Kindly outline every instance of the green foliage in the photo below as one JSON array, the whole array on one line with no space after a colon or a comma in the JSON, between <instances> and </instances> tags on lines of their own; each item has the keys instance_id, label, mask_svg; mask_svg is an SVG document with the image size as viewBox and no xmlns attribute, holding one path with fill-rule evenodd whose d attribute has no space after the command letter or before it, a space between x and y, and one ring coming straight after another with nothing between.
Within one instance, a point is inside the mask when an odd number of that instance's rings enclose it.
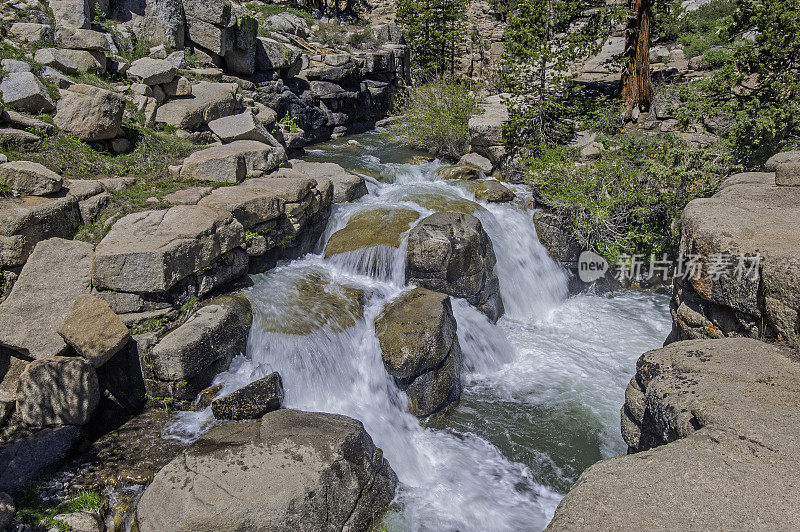
<instances>
[{"instance_id":1,"label":"green foliage","mask_svg":"<svg viewBox=\"0 0 800 532\"><path fill-rule=\"evenodd\" d=\"M442 155L457 158L467 152L469 143L468 121L471 116L479 113L478 100L464 84L449 79L436 79L426 84L411 87L399 97L395 111L398 117L395 133L397 140Z\"/></svg>"},{"instance_id":2,"label":"green foliage","mask_svg":"<svg viewBox=\"0 0 800 532\"><path fill-rule=\"evenodd\" d=\"M10 195L11 191L9 186L7 183L4 178L0 178L0 197L4 197Z\"/></svg>"},{"instance_id":3,"label":"green foliage","mask_svg":"<svg viewBox=\"0 0 800 532\"><path fill-rule=\"evenodd\" d=\"M193 295L180 307L179 312L179 317L184 317L189 313L196 308L199 303L199 299Z\"/></svg>"},{"instance_id":4,"label":"green foliage","mask_svg":"<svg viewBox=\"0 0 800 532\"><path fill-rule=\"evenodd\" d=\"M361 48L364 44L369 42L371 34L369 31L363 30L365 31L358 31L351 34L347 37L347 44L355 48Z\"/></svg>"},{"instance_id":5,"label":"green foliage","mask_svg":"<svg viewBox=\"0 0 800 532\"><path fill-rule=\"evenodd\" d=\"M82 490L79 494L69 500L66 504L61 506L62 513L71 513L79 511L96 511L101 513L105 512L108 507L108 502L96 492L92 491Z\"/></svg>"},{"instance_id":6,"label":"green foliage","mask_svg":"<svg viewBox=\"0 0 800 532\"><path fill-rule=\"evenodd\" d=\"M131 334L141 334L151 332L159 331L166 325L168 321L166 317L152 317L144 320L132 328L131 329Z\"/></svg>"},{"instance_id":7,"label":"green foliage","mask_svg":"<svg viewBox=\"0 0 800 532\"><path fill-rule=\"evenodd\" d=\"M397 22L404 27L406 34L406 41L410 44L413 64L418 73L418 77L423 81L446 74L454 75L457 56L462 52L460 48L464 37L464 27L462 23L468 0L397 0Z\"/></svg>"},{"instance_id":8,"label":"green foliage","mask_svg":"<svg viewBox=\"0 0 800 532\"><path fill-rule=\"evenodd\" d=\"M704 5L695 11L685 13L671 2L661 8L660 13L670 13L659 18L657 11L656 22L657 36L664 40L675 40L684 45L684 52L688 58L702 55L708 50L726 43L723 29L732 22L737 3L733 0L713 0L708 4Z\"/></svg>"},{"instance_id":9,"label":"green foliage","mask_svg":"<svg viewBox=\"0 0 800 532\"><path fill-rule=\"evenodd\" d=\"M33 489L22 495L17 501L17 509L13 520L37 529L42 525L46 529L56 529L62 532L68 532L72 529L63 522L54 519L56 516L81 511L96 511L102 515L108 508L108 502L95 492L85 490L57 507L53 507L50 503L41 499L37 490Z\"/></svg>"},{"instance_id":10,"label":"green foliage","mask_svg":"<svg viewBox=\"0 0 800 532\"><path fill-rule=\"evenodd\" d=\"M279 122L279 123L289 128L290 132L296 132L300 130L300 128L296 117L286 114Z\"/></svg>"},{"instance_id":11,"label":"green foliage","mask_svg":"<svg viewBox=\"0 0 800 532\"><path fill-rule=\"evenodd\" d=\"M720 36L727 44L728 58L710 58L721 63L721 67L709 77L695 81L678 89L679 102L674 111L682 125L688 125L700 117L725 126L718 133L723 135L746 166L755 167L768 156L783 147L797 142L800 132L800 38L800 0L736 0L737 9L728 25L721 30Z\"/></svg>"},{"instance_id":12,"label":"green foliage","mask_svg":"<svg viewBox=\"0 0 800 532\"><path fill-rule=\"evenodd\" d=\"M650 136L628 134L618 137L618 145L602 151L600 158L590 164L579 162L573 152L565 146L552 146L542 149L539 156L528 161L527 180L539 200L564 218L574 237L587 249L593 249L613 261L622 253L660 256L675 251L678 236L676 221L686 204L693 199L712 195L732 169L730 153L721 145L708 149L694 148L674 135Z\"/></svg>"},{"instance_id":13,"label":"green foliage","mask_svg":"<svg viewBox=\"0 0 800 532\"><path fill-rule=\"evenodd\" d=\"M548 142L564 142L574 134L574 118L580 115L581 105L577 95L579 88L573 81L576 74L571 71L571 65L598 48L613 19L620 15L615 9L597 7L579 29L574 26L591 4L578 3L565 0L521 0L508 15L508 23L504 36L505 45L504 64L501 74L502 84L511 95L507 101L510 117L504 136L517 146L524 145L536 150L541 145Z\"/></svg>"}]
</instances>

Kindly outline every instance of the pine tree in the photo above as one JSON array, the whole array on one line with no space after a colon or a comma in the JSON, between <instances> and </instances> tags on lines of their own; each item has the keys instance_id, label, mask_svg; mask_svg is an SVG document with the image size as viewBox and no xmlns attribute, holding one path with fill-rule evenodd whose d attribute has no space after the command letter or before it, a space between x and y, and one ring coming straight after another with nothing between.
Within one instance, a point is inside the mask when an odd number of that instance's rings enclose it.
<instances>
[{"instance_id":1,"label":"pine tree","mask_svg":"<svg viewBox=\"0 0 800 532\"><path fill-rule=\"evenodd\" d=\"M419 77L426 79L447 74L454 75L456 59L460 52L464 36L463 26L461 23L468 0L398 0L397 20L406 29L406 41L410 44L413 57L412 63L417 67Z\"/></svg>"}]
</instances>

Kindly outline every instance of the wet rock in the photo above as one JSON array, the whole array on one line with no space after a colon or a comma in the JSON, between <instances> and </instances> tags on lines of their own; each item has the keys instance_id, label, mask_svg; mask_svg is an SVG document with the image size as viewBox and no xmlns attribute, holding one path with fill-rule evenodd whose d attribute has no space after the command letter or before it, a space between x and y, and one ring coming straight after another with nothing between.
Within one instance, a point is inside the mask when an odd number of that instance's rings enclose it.
<instances>
[{"instance_id":1,"label":"wet rock","mask_svg":"<svg viewBox=\"0 0 800 532\"><path fill-rule=\"evenodd\" d=\"M46 87L39 81L33 73L29 72L14 72L4 76L0 85L0 90L5 104L19 109L31 112L36 114L44 112L49 112L54 110L55 106L47 91Z\"/></svg>"},{"instance_id":2,"label":"wet rock","mask_svg":"<svg viewBox=\"0 0 800 532\"><path fill-rule=\"evenodd\" d=\"M93 273L93 283L96 288L131 292L162 292L168 290L179 281L210 265L221 255L240 245L244 239L242 226L226 211L207 206L180 205L169 209L136 213L124 217L115 223L108 235L97 245Z\"/></svg>"},{"instance_id":3,"label":"wet rock","mask_svg":"<svg viewBox=\"0 0 800 532\"><path fill-rule=\"evenodd\" d=\"M275 310L262 314L259 324L264 331L292 335L307 335L318 329L323 327L337 334L356 324L364 316L364 292L360 289L344 286L338 283L333 283L327 275L312 273L298 279L289 286L285 287L280 294L274 294L273 301Z\"/></svg>"},{"instance_id":4,"label":"wet rock","mask_svg":"<svg viewBox=\"0 0 800 532\"><path fill-rule=\"evenodd\" d=\"M796 503L800 493L794 473L799 464L800 439L795 428L800 419L800 365L794 350L749 339L681 341L644 354L637 363L636 383L644 397L641 421L635 413L642 398L626 399L623 422L635 430L626 431L628 443L641 452L602 461L587 469L560 504L547 530L639 530L664 527L664 523L675 529L706 528L720 530L768 527L772 529L792 529L796 520ZM675 512L677 506L686 511Z\"/></svg>"},{"instance_id":5,"label":"wet rock","mask_svg":"<svg viewBox=\"0 0 800 532\"><path fill-rule=\"evenodd\" d=\"M183 130L193 130L198 126L216 119L233 114L236 104L237 85L232 83L219 83L203 81L192 86L192 93L190 97L182 98L169 101L157 108L156 121L170 125Z\"/></svg>"},{"instance_id":6,"label":"wet rock","mask_svg":"<svg viewBox=\"0 0 800 532\"><path fill-rule=\"evenodd\" d=\"M325 258L366 248L381 246L396 248L400 247L403 234L407 231L410 225L420 217L416 211L405 209L384 209L380 208L356 213L348 221L347 225L333 234L328 241L325 248Z\"/></svg>"},{"instance_id":7,"label":"wet rock","mask_svg":"<svg viewBox=\"0 0 800 532\"><path fill-rule=\"evenodd\" d=\"M56 114L54 120L57 126L83 140L89 141L108 140L121 134L121 127L125 106L125 99L122 95L90 85L74 84L67 90L62 91L62 95L58 102Z\"/></svg>"},{"instance_id":8,"label":"wet rock","mask_svg":"<svg viewBox=\"0 0 800 532\"><path fill-rule=\"evenodd\" d=\"M322 163L310 162L294 159L288 162L292 170L299 172L313 178L322 177L330 180L333 184L333 203L339 203L353 201L367 194L368 193L364 177L350 173L336 163Z\"/></svg>"},{"instance_id":9,"label":"wet rock","mask_svg":"<svg viewBox=\"0 0 800 532\"><path fill-rule=\"evenodd\" d=\"M285 149L252 140L238 140L225 145L216 146L192 153L184 162L181 172L181 178L200 181L233 183L240 182L247 176L254 177L273 170L286 160Z\"/></svg>"},{"instance_id":10,"label":"wet rock","mask_svg":"<svg viewBox=\"0 0 800 532\"><path fill-rule=\"evenodd\" d=\"M125 74L127 78L137 82L148 86L152 86L171 82L178 71L173 64L166 60L147 57L143 57L132 62Z\"/></svg>"},{"instance_id":11,"label":"wet rock","mask_svg":"<svg viewBox=\"0 0 800 532\"><path fill-rule=\"evenodd\" d=\"M38 479L39 475L58 464L68 456L75 448L83 435L83 431L80 427L72 425L55 428L42 429L29 436L11 441L0 447L0 477L0 489L13 495L22 493Z\"/></svg>"},{"instance_id":12,"label":"wet rock","mask_svg":"<svg viewBox=\"0 0 800 532\"><path fill-rule=\"evenodd\" d=\"M16 351L27 357L36 359L62 354L68 346L56 331L68 313L75 299L90 292L93 249L90 243L53 238L37 244L24 267L9 296L0 306L0 344Z\"/></svg>"},{"instance_id":13,"label":"wet rock","mask_svg":"<svg viewBox=\"0 0 800 532\"><path fill-rule=\"evenodd\" d=\"M402 194L401 200L414 202L424 208L437 212L450 212L467 214L471 214L484 209L481 205L473 201L460 197L453 197L440 194L430 194L415 192Z\"/></svg>"},{"instance_id":14,"label":"wet rock","mask_svg":"<svg viewBox=\"0 0 800 532\"><path fill-rule=\"evenodd\" d=\"M95 410L100 398L99 386L95 370L89 362L79 357L49 357L36 360L27 365L20 376L16 407L17 413L25 424L34 427L42 427L66 425L83 425L88 422Z\"/></svg>"},{"instance_id":15,"label":"wet rock","mask_svg":"<svg viewBox=\"0 0 800 532\"><path fill-rule=\"evenodd\" d=\"M81 223L78 201L74 198L64 198L54 199L35 197L26 197L19 199L0 199L0 267L18 267L23 265L39 241L54 237L71 238Z\"/></svg>"},{"instance_id":16,"label":"wet rock","mask_svg":"<svg viewBox=\"0 0 800 532\"><path fill-rule=\"evenodd\" d=\"M495 322L503 314L503 305L499 290L499 282L493 270L496 260L491 241L477 218L468 214L446 213L436 213L424 219L410 231L408 239L406 276L408 280L416 282L429 289L465 299Z\"/></svg>"},{"instance_id":17,"label":"wet rock","mask_svg":"<svg viewBox=\"0 0 800 532\"><path fill-rule=\"evenodd\" d=\"M225 531L243 528L270 530L275 529L320 530L324 529L367 530L393 499L397 481L396 476L359 421L344 416L282 409L268 414L259 421L221 425L213 428L159 472L140 500L136 512L138 527L143 532L166 530L183 531L206 529Z\"/></svg>"},{"instance_id":18,"label":"wet rock","mask_svg":"<svg viewBox=\"0 0 800 532\"><path fill-rule=\"evenodd\" d=\"M484 176L481 170L473 166L467 165L454 165L456 166L444 167L439 171L439 175L444 179L449 180L471 180L480 179Z\"/></svg>"},{"instance_id":19,"label":"wet rock","mask_svg":"<svg viewBox=\"0 0 800 532\"><path fill-rule=\"evenodd\" d=\"M280 408L284 395L283 385L279 373L274 372L268 376L251 383L222 398L214 400L211 405L213 414L216 419L229 420L236 420L259 419L268 413Z\"/></svg>"},{"instance_id":20,"label":"wet rock","mask_svg":"<svg viewBox=\"0 0 800 532\"><path fill-rule=\"evenodd\" d=\"M252 321L252 309L246 297L240 294L219 296L210 300L190 317L185 323L165 336L152 349L150 359L146 362L151 365L155 378L161 381L182 382L184 387L176 394L182 399L192 399L201 390L207 387L216 374L226 370L235 356L245 353L247 338Z\"/></svg>"},{"instance_id":21,"label":"wet rock","mask_svg":"<svg viewBox=\"0 0 800 532\"><path fill-rule=\"evenodd\" d=\"M438 411L459 400L461 392L461 378L462 355L456 332L457 328L449 297L423 288L416 288L388 304L375 322L375 327L381 347L384 365L388 373L393 376L409 398L409 412L423 418Z\"/></svg>"},{"instance_id":22,"label":"wet rock","mask_svg":"<svg viewBox=\"0 0 800 532\"><path fill-rule=\"evenodd\" d=\"M476 199L489 202L508 202L513 200L516 196L511 190L495 180L482 180L469 182L467 188L474 194Z\"/></svg>"},{"instance_id":23,"label":"wet rock","mask_svg":"<svg viewBox=\"0 0 800 532\"><path fill-rule=\"evenodd\" d=\"M461 157L458 161L459 165L470 166L476 168L488 176L492 172L493 166L490 160L480 154L474 153L470 153Z\"/></svg>"},{"instance_id":24,"label":"wet rock","mask_svg":"<svg viewBox=\"0 0 800 532\"><path fill-rule=\"evenodd\" d=\"M100 367L113 357L131 338L128 330L106 301L90 295L85 295L77 298L58 331L64 340L80 355L88 360L96 368Z\"/></svg>"},{"instance_id":25,"label":"wet rock","mask_svg":"<svg viewBox=\"0 0 800 532\"><path fill-rule=\"evenodd\" d=\"M62 177L40 164L28 161L12 161L0 165L0 177L14 194L42 196L56 192L62 188Z\"/></svg>"}]
</instances>

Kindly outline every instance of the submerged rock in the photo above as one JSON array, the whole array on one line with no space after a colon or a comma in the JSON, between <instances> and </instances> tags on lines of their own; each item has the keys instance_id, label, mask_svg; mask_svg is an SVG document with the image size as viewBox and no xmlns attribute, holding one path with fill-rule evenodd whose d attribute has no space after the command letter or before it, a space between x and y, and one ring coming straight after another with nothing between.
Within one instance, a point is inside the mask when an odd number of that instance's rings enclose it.
<instances>
[{"instance_id":1,"label":"submerged rock","mask_svg":"<svg viewBox=\"0 0 800 532\"><path fill-rule=\"evenodd\" d=\"M460 399L462 355L456 332L457 328L449 297L423 288L415 288L388 304L376 320L375 328L381 348L384 365L388 373L394 377L401 389L405 390L409 400L409 412L420 417L424 417L439 411Z\"/></svg>"},{"instance_id":2,"label":"submerged rock","mask_svg":"<svg viewBox=\"0 0 800 532\"><path fill-rule=\"evenodd\" d=\"M415 211L407 209L389 209L380 208L355 213L348 221L346 226L333 234L326 244L325 253L326 258L339 254L377 246L384 246L394 248L400 247L403 235L408 229L411 224L419 218L419 214Z\"/></svg>"},{"instance_id":3,"label":"submerged rock","mask_svg":"<svg viewBox=\"0 0 800 532\"><path fill-rule=\"evenodd\" d=\"M403 195L400 199L403 201L410 201L415 203L424 208L437 212L449 212L465 214L474 214L476 211L485 210L481 205L473 201L467 199L450 197L439 194L430 194L418 192L413 192Z\"/></svg>"},{"instance_id":4,"label":"submerged rock","mask_svg":"<svg viewBox=\"0 0 800 532\"><path fill-rule=\"evenodd\" d=\"M408 235L406 278L429 289L465 299L495 322L504 313L503 305L499 290L499 282L494 270L496 259L491 241L477 218L468 214L436 213L422 220Z\"/></svg>"},{"instance_id":5,"label":"submerged rock","mask_svg":"<svg viewBox=\"0 0 800 532\"><path fill-rule=\"evenodd\" d=\"M517 196L509 189L496 180L480 180L467 182L467 189L474 194L476 199L492 203L499 202L507 202L511 201Z\"/></svg>"},{"instance_id":6,"label":"submerged rock","mask_svg":"<svg viewBox=\"0 0 800 532\"><path fill-rule=\"evenodd\" d=\"M210 430L158 473L139 501L136 512L137 524L142 532L215 530L220 531L251 530L342 530L367 531L394 498L397 481L395 474L360 422L346 416L281 409L266 415L259 421L219 425Z\"/></svg>"},{"instance_id":7,"label":"submerged rock","mask_svg":"<svg viewBox=\"0 0 800 532\"><path fill-rule=\"evenodd\" d=\"M251 383L222 398L214 400L211 405L213 414L216 419L229 420L237 420L258 419L271 412L280 408L284 397L284 393L282 381L278 372L274 372L268 376Z\"/></svg>"}]
</instances>

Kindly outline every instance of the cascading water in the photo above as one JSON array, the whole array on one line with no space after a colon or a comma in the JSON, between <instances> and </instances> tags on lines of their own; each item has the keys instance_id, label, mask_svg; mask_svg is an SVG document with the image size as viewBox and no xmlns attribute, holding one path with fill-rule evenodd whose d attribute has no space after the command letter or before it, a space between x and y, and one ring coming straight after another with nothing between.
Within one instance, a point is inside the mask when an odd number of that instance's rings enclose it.
<instances>
[{"instance_id":1,"label":"cascading water","mask_svg":"<svg viewBox=\"0 0 800 532\"><path fill-rule=\"evenodd\" d=\"M338 144L309 153L309 160L331 161L368 176L370 194L355 202L335 207L323 243L355 214L377 208L404 208L426 215L441 207L474 210L493 242L506 314L495 326L462 299L452 301L465 360L465 385L460 406L451 414L424 427L406 410L406 400L384 369L373 323L384 304L404 291L404 246L371 248L327 258L315 253L254 277L255 285L247 292L256 313L246 356L235 359L228 372L216 377L224 395L275 370L280 371L286 391L285 407L345 414L361 420L398 475L401 485L396 502L383 523L391 530L532 530L545 528L560 498L585 467L600 459L626 450L619 435L618 418L624 389L638 354L660 345L669 328L666 297L624 292L608 297L585 294L567 298L566 277L539 243L523 201L503 205L475 202L474 196L456 183L437 179L438 161L424 161L373 133L358 137L364 147L356 150ZM182 414L171 430L174 437L191 439L207 428L212 419L209 410ZM525 201L523 187L516 190Z\"/></svg>"}]
</instances>

